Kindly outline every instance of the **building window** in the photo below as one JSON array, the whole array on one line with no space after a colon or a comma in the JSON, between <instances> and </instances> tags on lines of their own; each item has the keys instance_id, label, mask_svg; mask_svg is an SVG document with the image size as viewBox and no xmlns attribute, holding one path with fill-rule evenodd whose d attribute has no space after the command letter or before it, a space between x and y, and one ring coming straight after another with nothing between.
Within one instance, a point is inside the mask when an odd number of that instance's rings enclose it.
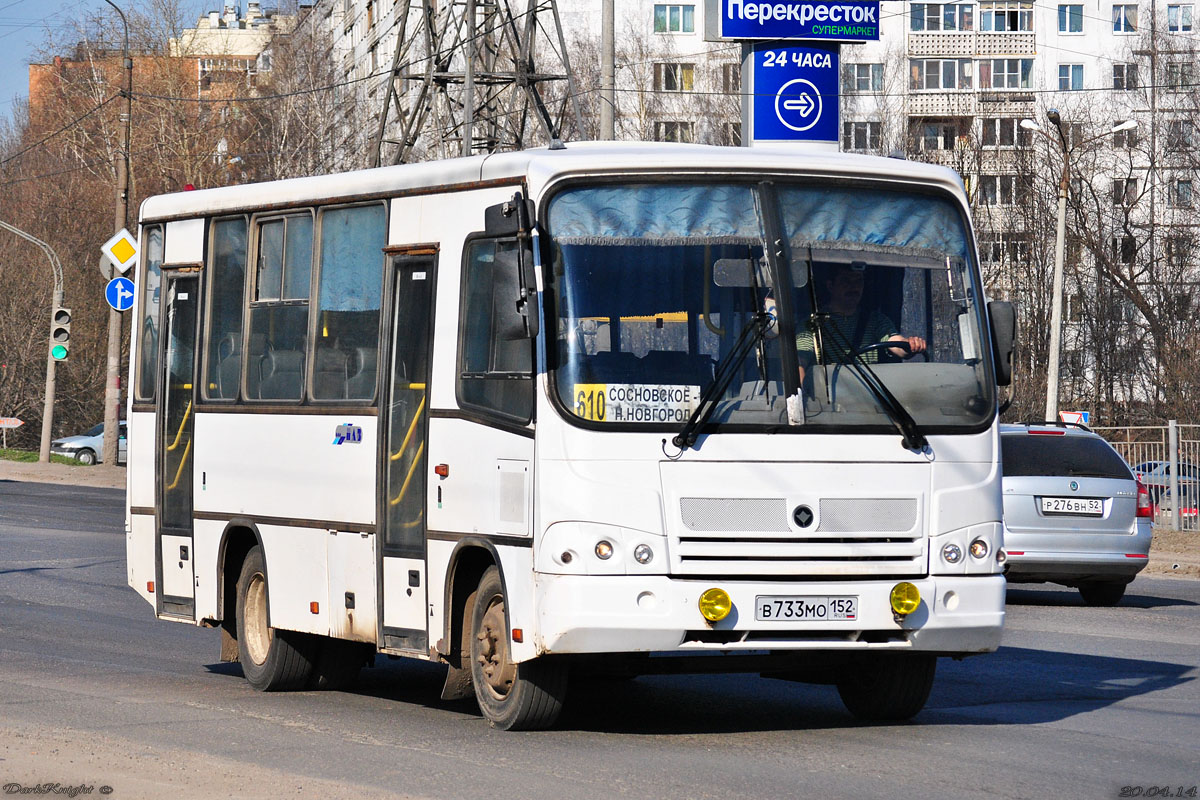
<instances>
[{"instance_id":1,"label":"building window","mask_svg":"<svg viewBox=\"0 0 1200 800\"><path fill-rule=\"evenodd\" d=\"M1169 32L1190 32L1193 30L1192 25L1193 5L1176 5L1172 4L1167 6L1167 27Z\"/></svg>"},{"instance_id":2,"label":"building window","mask_svg":"<svg viewBox=\"0 0 1200 800\"><path fill-rule=\"evenodd\" d=\"M1136 253L1136 243L1132 236L1112 237L1112 251L1114 260L1124 264L1133 264Z\"/></svg>"},{"instance_id":3,"label":"building window","mask_svg":"<svg viewBox=\"0 0 1200 800\"><path fill-rule=\"evenodd\" d=\"M728 63L722 65L721 69L722 81L722 89L726 94L740 93L741 89L741 67L740 63Z\"/></svg>"},{"instance_id":4,"label":"building window","mask_svg":"<svg viewBox=\"0 0 1200 800\"><path fill-rule=\"evenodd\" d=\"M368 30L373 27L375 23L375 9L373 0L369 0L366 4L366 26Z\"/></svg>"},{"instance_id":5,"label":"building window","mask_svg":"<svg viewBox=\"0 0 1200 800\"><path fill-rule=\"evenodd\" d=\"M694 5L688 4L654 4L654 33L694 33Z\"/></svg>"},{"instance_id":6,"label":"building window","mask_svg":"<svg viewBox=\"0 0 1200 800\"><path fill-rule=\"evenodd\" d=\"M742 146L742 124L739 122L724 122L722 130L724 139L723 144L730 146Z\"/></svg>"},{"instance_id":7,"label":"building window","mask_svg":"<svg viewBox=\"0 0 1200 800\"><path fill-rule=\"evenodd\" d=\"M1191 150L1193 146L1194 126L1192 120L1170 120L1168 124L1167 141L1166 145L1168 150L1179 151Z\"/></svg>"},{"instance_id":8,"label":"building window","mask_svg":"<svg viewBox=\"0 0 1200 800\"><path fill-rule=\"evenodd\" d=\"M1136 64L1128 64L1118 63L1113 65L1113 88L1117 90L1133 90L1138 88L1138 73Z\"/></svg>"},{"instance_id":9,"label":"building window","mask_svg":"<svg viewBox=\"0 0 1200 800\"><path fill-rule=\"evenodd\" d=\"M1058 87L1060 91L1077 91L1083 88L1083 64L1059 64L1059 76Z\"/></svg>"},{"instance_id":10,"label":"building window","mask_svg":"<svg viewBox=\"0 0 1200 800\"><path fill-rule=\"evenodd\" d=\"M1019 126L1019 118L982 118L982 143L984 147L1025 147L1029 145L1031 132Z\"/></svg>"},{"instance_id":11,"label":"building window","mask_svg":"<svg viewBox=\"0 0 1200 800\"><path fill-rule=\"evenodd\" d=\"M979 201L982 206L1009 206L1023 203L1027 197L1028 181L1021 176L1005 175L982 175L979 179Z\"/></svg>"},{"instance_id":12,"label":"building window","mask_svg":"<svg viewBox=\"0 0 1200 800\"><path fill-rule=\"evenodd\" d=\"M1136 202L1137 196L1137 178L1119 178L1112 181L1112 196L1114 206L1122 206L1126 207L1131 206Z\"/></svg>"},{"instance_id":13,"label":"building window","mask_svg":"<svg viewBox=\"0 0 1200 800\"><path fill-rule=\"evenodd\" d=\"M655 90L670 92L691 92L694 88L694 64L658 63L655 67Z\"/></svg>"},{"instance_id":14,"label":"building window","mask_svg":"<svg viewBox=\"0 0 1200 800\"><path fill-rule=\"evenodd\" d=\"M1194 83L1194 71L1192 63L1184 62L1165 64L1165 82L1167 91L1180 91L1192 87Z\"/></svg>"},{"instance_id":15,"label":"building window","mask_svg":"<svg viewBox=\"0 0 1200 800\"><path fill-rule=\"evenodd\" d=\"M963 129L959 122L952 120L925 119L915 121L912 126L911 131L915 147L923 152L930 152L942 150L947 151L954 149L960 136L963 136Z\"/></svg>"},{"instance_id":16,"label":"building window","mask_svg":"<svg viewBox=\"0 0 1200 800\"><path fill-rule=\"evenodd\" d=\"M1010 59L988 59L979 61L979 76L981 89L1029 89L1033 59Z\"/></svg>"},{"instance_id":17,"label":"building window","mask_svg":"<svg viewBox=\"0 0 1200 800\"><path fill-rule=\"evenodd\" d=\"M1033 2L981 2L980 7L980 30L984 32L1033 32Z\"/></svg>"},{"instance_id":18,"label":"building window","mask_svg":"<svg viewBox=\"0 0 1200 800\"><path fill-rule=\"evenodd\" d=\"M1166 246L1168 263L1174 267L1187 267L1190 263L1194 245L1192 237L1185 235L1175 235L1167 238Z\"/></svg>"},{"instance_id":19,"label":"building window","mask_svg":"<svg viewBox=\"0 0 1200 800\"><path fill-rule=\"evenodd\" d=\"M1192 188L1193 184L1191 179L1180 179L1173 182L1171 189L1171 204L1176 207L1185 208L1190 208L1192 204Z\"/></svg>"},{"instance_id":20,"label":"building window","mask_svg":"<svg viewBox=\"0 0 1200 800\"><path fill-rule=\"evenodd\" d=\"M857 93L877 93L882 91L883 64L859 63L861 64L846 64L843 73L843 91L848 94Z\"/></svg>"},{"instance_id":21,"label":"building window","mask_svg":"<svg viewBox=\"0 0 1200 800\"><path fill-rule=\"evenodd\" d=\"M1016 236L992 234L983 236L980 245L980 256L983 261L998 264L1006 264L1013 265L1027 263L1029 259L1029 242L1027 238Z\"/></svg>"},{"instance_id":22,"label":"building window","mask_svg":"<svg viewBox=\"0 0 1200 800\"><path fill-rule=\"evenodd\" d=\"M660 121L655 123L655 141L690 143L694 142L694 123L683 121Z\"/></svg>"},{"instance_id":23,"label":"building window","mask_svg":"<svg viewBox=\"0 0 1200 800\"><path fill-rule=\"evenodd\" d=\"M1135 147L1138 141L1136 129L1128 129L1114 132L1112 141L1115 148L1122 149L1127 149ZM1117 120L1112 123L1114 127L1122 122L1122 120Z\"/></svg>"},{"instance_id":24,"label":"building window","mask_svg":"<svg viewBox=\"0 0 1200 800\"><path fill-rule=\"evenodd\" d=\"M965 89L972 89L972 62L968 59L915 59L910 61L910 88L914 90Z\"/></svg>"},{"instance_id":25,"label":"building window","mask_svg":"<svg viewBox=\"0 0 1200 800\"><path fill-rule=\"evenodd\" d=\"M881 146L881 122L852 122L848 121L843 123L843 150L878 150Z\"/></svg>"},{"instance_id":26,"label":"building window","mask_svg":"<svg viewBox=\"0 0 1200 800\"><path fill-rule=\"evenodd\" d=\"M973 5L968 3L961 4L955 3L942 4L924 3L913 3L910 8L910 30L915 31L969 31L973 29Z\"/></svg>"},{"instance_id":27,"label":"building window","mask_svg":"<svg viewBox=\"0 0 1200 800\"><path fill-rule=\"evenodd\" d=\"M1131 4L1127 5L1112 5L1112 20L1114 33L1129 33L1136 32L1137 28L1137 4Z\"/></svg>"},{"instance_id":28,"label":"building window","mask_svg":"<svg viewBox=\"0 0 1200 800\"><path fill-rule=\"evenodd\" d=\"M1079 4L1060 4L1058 7L1058 31L1061 33L1081 33L1083 30L1083 6Z\"/></svg>"}]
</instances>

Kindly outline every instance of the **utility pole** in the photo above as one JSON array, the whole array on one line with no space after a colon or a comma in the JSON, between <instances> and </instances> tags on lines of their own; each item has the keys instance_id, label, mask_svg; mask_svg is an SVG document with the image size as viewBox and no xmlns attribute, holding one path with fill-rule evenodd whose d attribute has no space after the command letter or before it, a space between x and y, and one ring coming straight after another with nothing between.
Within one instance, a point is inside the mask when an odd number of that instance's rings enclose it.
<instances>
[{"instance_id":1,"label":"utility pole","mask_svg":"<svg viewBox=\"0 0 1200 800\"><path fill-rule=\"evenodd\" d=\"M51 305L51 327L47 331L47 365L44 404L39 452L39 461L43 463L49 462L56 384L56 361L52 352L53 344L50 335L54 322L54 314L63 303L63 276L61 264L54 250L45 242L5 222L0 221L0 229L6 230L38 246L46 255L50 262L54 278L54 286Z\"/></svg>"},{"instance_id":2,"label":"utility pole","mask_svg":"<svg viewBox=\"0 0 1200 800\"><path fill-rule=\"evenodd\" d=\"M600 138L604 140L615 140L615 0L603 0L602 17L600 107Z\"/></svg>"},{"instance_id":3,"label":"utility pole","mask_svg":"<svg viewBox=\"0 0 1200 800\"><path fill-rule=\"evenodd\" d=\"M108 323L107 362L104 407L104 432L101 459L106 464L115 465L117 461L119 438L120 384L120 350L122 334L122 317L120 312L110 308ZM110 0L104 0L119 13L124 28L123 63L125 78L122 94L124 98L122 117L122 142L116 166L116 198L114 220L114 232L119 232L127 226L128 211L132 95L132 60L129 48L129 40L127 19L121 9ZM109 278L116 276L115 268L109 268Z\"/></svg>"}]
</instances>

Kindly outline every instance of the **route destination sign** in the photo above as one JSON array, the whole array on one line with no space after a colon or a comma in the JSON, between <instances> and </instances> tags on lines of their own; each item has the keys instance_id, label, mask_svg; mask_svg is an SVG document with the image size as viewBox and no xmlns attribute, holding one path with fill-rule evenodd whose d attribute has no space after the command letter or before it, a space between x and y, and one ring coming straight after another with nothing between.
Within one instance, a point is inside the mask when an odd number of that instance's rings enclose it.
<instances>
[{"instance_id":1,"label":"route destination sign","mask_svg":"<svg viewBox=\"0 0 1200 800\"><path fill-rule=\"evenodd\" d=\"M880 0L707 0L705 18L706 40L812 40L858 42L879 40Z\"/></svg>"}]
</instances>

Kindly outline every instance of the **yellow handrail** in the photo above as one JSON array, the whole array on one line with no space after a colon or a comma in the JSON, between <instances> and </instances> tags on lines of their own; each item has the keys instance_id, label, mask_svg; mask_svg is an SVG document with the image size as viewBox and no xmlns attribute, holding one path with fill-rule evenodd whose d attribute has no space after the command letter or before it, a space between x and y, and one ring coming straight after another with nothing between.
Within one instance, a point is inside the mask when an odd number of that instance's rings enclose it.
<instances>
[{"instance_id":1,"label":"yellow handrail","mask_svg":"<svg viewBox=\"0 0 1200 800\"><path fill-rule=\"evenodd\" d=\"M179 443L183 431L191 412L192 406L192 401L190 401L185 411L185 413L174 441L171 445L166 448L167 452L174 451Z\"/></svg>"},{"instance_id":2,"label":"yellow handrail","mask_svg":"<svg viewBox=\"0 0 1200 800\"><path fill-rule=\"evenodd\" d=\"M190 453L190 449L192 441L190 438L186 445L184 454L181 459L173 482L164 488L168 491L174 490L178 484L185 464Z\"/></svg>"},{"instance_id":3,"label":"yellow handrail","mask_svg":"<svg viewBox=\"0 0 1200 800\"><path fill-rule=\"evenodd\" d=\"M423 396L400 448L394 453L389 456L389 461L395 461L401 458L407 447L416 427L425 406L425 397Z\"/></svg>"},{"instance_id":4,"label":"yellow handrail","mask_svg":"<svg viewBox=\"0 0 1200 800\"><path fill-rule=\"evenodd\" d=\"M392 506L398 505L403 499L409 486L418 464L420 463L424 448L424 442L422 442L418 448L404 481L397 496L393 499L389 500L389 505Z\"/></svg>"}]
</instances>

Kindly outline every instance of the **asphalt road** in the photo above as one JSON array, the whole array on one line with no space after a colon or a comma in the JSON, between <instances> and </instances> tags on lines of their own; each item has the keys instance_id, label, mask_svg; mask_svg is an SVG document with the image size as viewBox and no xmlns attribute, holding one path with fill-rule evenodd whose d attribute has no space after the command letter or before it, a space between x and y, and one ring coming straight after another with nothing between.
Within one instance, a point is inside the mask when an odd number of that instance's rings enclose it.
<instances>
[{"instance_id":1,"label":"asphalt road","mask_svg":"<svg viewBox=\"0 0 1200 800\"><path fill-rule=\"evenodd\" d=\"M1184 796L1200 779L1200 581L1139 577L1117 609L1084 608L1073 590L1034 587L1010 590L1005 644L997 654L956 662L942 660L930 703L912 724L858 726L843 709L834 689L780 682L747 675L643 677L574 694L556 731L523 734L492 731L470 703L439 701L440 671L432 665L379 658L356 692L256 693L244 682L236 665L219 664L216 632L155 620L151 608L126 587L121 491L0 481L0 791L51 783L87 787L108 797L379 797L397 795L448 798L745 798L937 797L1095 798Z\"/></svg>"}]
</instances>

